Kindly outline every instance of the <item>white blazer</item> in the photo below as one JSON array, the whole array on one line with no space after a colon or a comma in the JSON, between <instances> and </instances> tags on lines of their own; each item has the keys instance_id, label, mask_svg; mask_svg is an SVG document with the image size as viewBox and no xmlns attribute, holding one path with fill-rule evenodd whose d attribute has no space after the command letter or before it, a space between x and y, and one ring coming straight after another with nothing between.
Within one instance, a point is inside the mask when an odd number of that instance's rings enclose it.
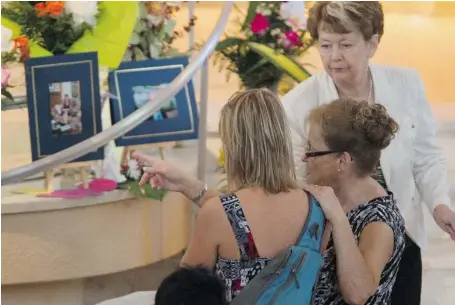
<instances>
[{"instance_id":1,"label":"white blazer","mask_svg":"<svg viewBox=\"0 0 455 305\"><path fill-rule=\"evenodd\" d=\"M382 151L380 161L387 186L394 193L397 203L405 221L407 231L411 238L422 248L426 246L427 239L424 224L423 206L425 202L432 216L435 207L439 204L445 204L450 206L449 187L447 176L447 163L441 149L438 145L436 137L437 125L425 95L423 83L417 71L409 68L402 68L369 64L374 84L375 100L386 107L389 113L398 123L400 128L395 138L387 148ZM283 97L283 103L290 122L293 142L294 158L296 163L297 177L300 182L306 177L306 166L302 159L306 142L306 118L312 108L322 104L328 103L338 98L338 94L332 79L325 71L313 76L299 85Z\"/></svg>"}]
</instances>

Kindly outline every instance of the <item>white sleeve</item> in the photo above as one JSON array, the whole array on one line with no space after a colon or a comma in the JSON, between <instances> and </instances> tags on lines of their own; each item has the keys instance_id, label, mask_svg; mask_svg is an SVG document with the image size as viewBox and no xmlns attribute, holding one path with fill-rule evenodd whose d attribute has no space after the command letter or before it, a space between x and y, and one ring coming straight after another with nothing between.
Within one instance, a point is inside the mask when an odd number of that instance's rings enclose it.
<instances>
[{"instance_id":1,"label":"white sleeve","mask_svg":"<svg viewBox=\"0 0 455 305\"><path fill-rule=\"evenodd\" d=\"M307 176L306 165L302 160L302 158L305 152L306 144L306 119L311 110L318 105L317 96L317 89L308 82L314 83L314 79L309 79L300 84L285 95L282 99L284 108L290 125L294 159L296 170L297 181L300 186Z\"/></svg>"},{"instance_id":2,"label":"white sleeve","mask_svg":"<svg viewBox=\"0 0 455 305\"><path fill-rule=\"evenodd\" d=\"M423 83L416 70L413 74L412 80L416 93L414 101L414 107L416 118L416 136L414 142L414 157L413 174L417 188L423 200L427 205L432 216L436 206L440 204L445 204L450 206L451 202L449 195L449 188L447 172L448 164L441 148L437 143L437 122L434 116L427 100Z\"/></svg>"}]
</instances>

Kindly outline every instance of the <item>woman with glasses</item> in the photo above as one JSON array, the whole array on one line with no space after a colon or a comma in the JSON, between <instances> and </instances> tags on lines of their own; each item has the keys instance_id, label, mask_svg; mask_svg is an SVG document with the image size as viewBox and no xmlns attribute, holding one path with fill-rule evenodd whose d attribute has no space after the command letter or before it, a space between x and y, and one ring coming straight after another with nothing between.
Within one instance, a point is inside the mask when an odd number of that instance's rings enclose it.
<instances>
[{"instance_id":1,"label":"woman with glasses","mask_svg":"<svg viewBox=\"0 0 455 305\"><path fill-rule=\"evenodd\" d=\"M139 153L132 154L139 162L147 164L141 183L150 183L152 187L180 192L201 206L192 239L181 264L192 266L203 265L216 269L217 273L226 283L228 301L232 300L262 269L270 260L295 242L300 229L307 216L308 202L303 191L294 186L294 172L289 167L285 132L280 140L273 135L286 129L287 123L282 117L281 102L264 88L235 94L221 112L220 131L226 158L226 167L231 194L223 196L216 191L207 189L202 182L161 160ZM379 159L381 149L387 147L398 129L397 123L388 116L383 106L358 103L349 99L341 99L330 104L313 109L309 115L308 124L310 135L304 159L308 164L312 184L304 186L319 202L328 221L322 248L324 252L324 260L314 295L315 304L357 304L380 305L389 303L391 291L398 269L398 263L404 248L404 223L391 193L387 193L375 180L369 177ZM235 240L244 235L231 229L229 223L236 224L235 215L245 218L242 225L252 237L245 238L245 245L256 239L253 252L258 257L256 262L247 256L242 258ZM278 188L265 189L263 185L276 184L278 177L287 182L288 189ZM242 204L243 210L234 210L226 215L222 210L230 203ZM257 94L269 97L259 104ZM247 270L239 269L247 266L256 266ZM328 185L332 188L317 185Z\"/></svg>"},{"instance_id":2,"label":"woman with glasses","mask_svg":"<svg viewBox=\"0 0 455 305\"><path fill-rule=\"evenodd\" d=\"M291 125L297 178L302 183L306 178L311 165L302 161L302 157L308 145L307 123L306 119L310 110L328 103L340 97L349 97L357 101L365 101L373 105L383 105L400 126L400 130L394 140L382 153L375 171L371 176L385 189L393 192L406 224L406 246L392 297L392 305L420 305L422 271L421 248L427 243L424 225L423 202L427 205L437 224L455 240L455 213L451 206L447 175L447 164L436 138L437 125L425 96L425 90L421 79L417 72L411 69L376 65L370 62L376 51L384 31L384 17L381 3L373 1L357 2L324 1L315 3L310 12L306 27L317 42L320 55L325 71L313 76L296 87L282 99ZM314 162L324 163L327 157L314 155ZM335 167L326 167L326 171L337 171Z\"/></svg>"}]
</instances>

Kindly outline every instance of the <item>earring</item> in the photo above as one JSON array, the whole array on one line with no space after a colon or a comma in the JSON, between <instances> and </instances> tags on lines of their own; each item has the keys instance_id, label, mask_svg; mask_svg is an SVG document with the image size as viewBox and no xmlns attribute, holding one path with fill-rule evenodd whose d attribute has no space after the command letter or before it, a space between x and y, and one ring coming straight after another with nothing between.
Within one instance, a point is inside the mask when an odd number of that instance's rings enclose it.
<instances>
[{"instance_id":1,"label":"earring","mask_svg":"<svg viewBox=\"0 0 455 305\"><path fill-rule=\"evenodd\" d=\"M341 171L339 167L337 171L340 172Z\"/></svg>"}]
</instances>

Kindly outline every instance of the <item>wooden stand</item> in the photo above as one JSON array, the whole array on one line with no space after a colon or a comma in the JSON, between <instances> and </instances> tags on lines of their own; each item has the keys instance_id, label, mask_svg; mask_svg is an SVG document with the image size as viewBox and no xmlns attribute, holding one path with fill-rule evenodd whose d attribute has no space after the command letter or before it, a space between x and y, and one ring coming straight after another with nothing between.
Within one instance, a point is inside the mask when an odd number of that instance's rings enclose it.
<instances>
[{"instance_id":1,"label":"wooden stand","mask_svg":"<svg viewBox=\"0 0 455 305\"><path fill-rule=\"evenodd\" d=\"M160 143L148 144L129 146L125 146L123 149L121 160L121 165L127 164L129 159L131 159L132 154L135 150L157 148L159 152L160 156L161 159L164 160L164 149L167 147L174 147L176 142L167 142L163 143Z\"/></svg>"},{"instance_id":2,"label":"wooden stand","mask_svg":"<svg viewBox=\"0 0 455 305\"><path fill-rule=\"evenodd\" d=\"M53 190L53 186L54 174L57 169L62 169L63 177L67 177L71 171L76 171L79 173L80 179L84 187L84 188L88 188L88 182L89 178L87 168L88 167L99 162L104 162L102 161L88 161L84 162L78 162L63 164L56 168L50 170L45 173L45 188L48 193L51 193Z\"/></svg>"}]
</instances>

